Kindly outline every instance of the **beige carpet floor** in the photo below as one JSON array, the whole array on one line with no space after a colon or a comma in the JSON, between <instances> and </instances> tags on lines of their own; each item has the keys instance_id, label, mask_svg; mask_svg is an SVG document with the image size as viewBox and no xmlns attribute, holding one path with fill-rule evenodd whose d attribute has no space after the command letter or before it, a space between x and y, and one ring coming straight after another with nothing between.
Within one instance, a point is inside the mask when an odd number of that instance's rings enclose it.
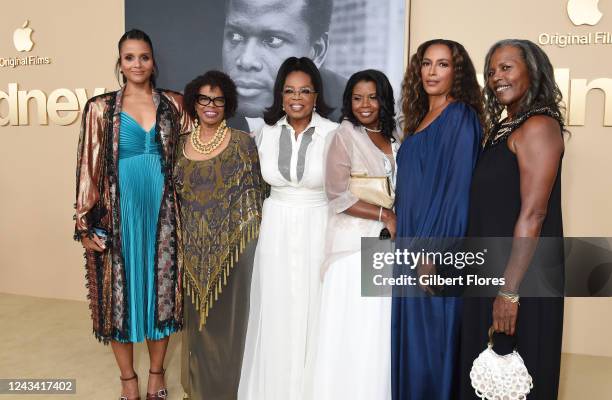
<instances>
[{"instance_id":1,"label":"beige carpet floor","mask_svg":"<svg viewBox=\"0 0 612 400\"><path fill-rule=\"evenodd\" d=\"M82 399L105 400L118 398L120 386L116 364L110 348L97 342L91 333L91 324L87 302L37 298L0 293L0 378L76 378L77 393L72 395L0 395L0 400L10 399L23 400L34 399L71 400ZM562 361L560 400L612 399L612 358L564 354ZM180 381L180 349L181 335L172 335L166 360L167 382L171 400L184 398ZM148 355L145 342L135 345L135 368L141 379L141 394L145 391L148 366Z\"/></svg>"},{"instance_id":2,"label":"beige carpet floor","mask_svg":"<svg viewBox=\"0 0 612 400\"><path fill-rule=\"evenodd\" d=\"M36 298L34 297L0 294L0 378L69 378L76 379L76 394L68 395L0 395L0 400L12 398L19 400L35 399L70 400L82 399L103 400L118 399L120 392L119 374L111 348L98 342L91 333L92 327L87 302ZM180 345L181 337L179 333L171 337L165 364L167 370L166 379L171 400L183 399L183 390L180 384ZM144 399L149 362L146 343L135 344L135 369L140 378L140 392Z\"/></svg>"}]
</instances>

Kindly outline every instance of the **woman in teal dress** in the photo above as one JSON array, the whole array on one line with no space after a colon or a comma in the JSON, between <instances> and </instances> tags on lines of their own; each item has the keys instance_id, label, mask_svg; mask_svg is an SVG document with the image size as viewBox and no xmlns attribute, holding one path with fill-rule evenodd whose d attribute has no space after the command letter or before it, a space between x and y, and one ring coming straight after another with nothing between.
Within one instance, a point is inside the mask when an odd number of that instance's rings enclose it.
<instances>
[{"instance_id":1,"label":"woman in teal dress","mask_svg":"<svg viewBox=\"0 0 612 400\"><path fill-rule=\"evenodd\" d=\"M178 267L177 234L177 201L172 175L176 143L180 132L189 130L189 118L182 111L182 98L180 94L154 89L156 68L151 40L143 31L133 30L124 34L119 42L119 58L116 69L121 73L124 85L121 90L92 98L85 106L77 158L76 239L81 241L86 251L86 273L94 333L101 342L111 345L121 373L122 389L121 399L139 399L138 379L133 367L133 343L146 341L151 359L146 399L166 399L163 364L170 334L182 328L182 297L181 272Z\"/></svg>"},{"instance_id":2,"label":"woman in teal dress","mask_svg":"<svg viewBox=\"0 0 612 400\"><path fill-rule=\"evenodd\" d=\"M172 327L157 329L154 323L154 303L155 299L154 286L155 243L157 224L164 186L164 176L161 163L161 148L154 125L147 131L132 117L123 110L120 114L119 158L119 181L121 224L121 244L125 267L126 279L128 283L129 325L129 338L123 339L119 334L115 335L115 340L126 342L142 342L146 339L155 340L162 339L177 330Z\"/></svg>"}]
</instances>

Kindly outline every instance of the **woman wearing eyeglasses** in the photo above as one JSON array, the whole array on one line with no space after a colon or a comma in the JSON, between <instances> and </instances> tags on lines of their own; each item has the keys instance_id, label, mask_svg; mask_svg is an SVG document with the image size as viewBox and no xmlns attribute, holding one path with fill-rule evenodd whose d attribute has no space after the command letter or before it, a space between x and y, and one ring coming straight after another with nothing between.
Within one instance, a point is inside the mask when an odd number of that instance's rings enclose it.
<instances>
[{"instance_id":1,"label":"woman wearing eyeglasses","mask_svg":"<svg viewBox=\"0 0 612 400\"><path fill-rule=\"evenodd\" d=\"M191 399L236 399L248 317L250 281L261 216L261 210L267 187L261 176L257 151L254 140L247 134L226 127L225 120L234 114L237 104L237 91L234 83L224 72L210 71L188 83L184 91L184 108L196 122L195 128L179 140L175 177L180 210L180 259L184 270L186 299L182 359L182 385Z\"/></svg>"},{"instance_id":2,"label":"woman wearing eyeglasses","mask_svg":"<svg viewBox=\"0 0 612 400\"><path fill-rule=\"evenodd\" d=\"M293 400L301 397L306 356L319 302L320 272L324 251L324 240L328 213L327 198L324 190L323 159L325 139L338 125L325 118L331 110L325 103L321 75L311 59L290 57L281 65L275 81L273 103L264 114L265 125L255 134L264 180L271 185L271 194L264 202L260 239L256 251L251 290L251 301L249 321L238 399L245 400Z\"/></svg>"}]
</instances>

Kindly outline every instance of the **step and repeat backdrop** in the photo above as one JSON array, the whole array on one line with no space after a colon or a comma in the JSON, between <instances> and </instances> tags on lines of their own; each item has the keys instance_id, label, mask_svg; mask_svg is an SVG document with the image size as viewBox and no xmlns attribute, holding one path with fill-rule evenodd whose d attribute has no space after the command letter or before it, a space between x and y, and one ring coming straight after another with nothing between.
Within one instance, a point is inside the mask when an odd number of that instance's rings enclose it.
<instances>
[{"instance_id":1,"label":"step and repeat backdrop","mask_svg":"<svg viewBox=\"0 0 612 400\"><path fill-rule=\"evenodd\" d=\"M330 102L337 108L345 80L354 72L366 68L377 68L387 73L398 95L407 57L425 40L441 37L460 41L470 53L479 73L483 70L484 57L491 44L502 38L527 38L539 44L548 53L556 69L556 77L565 98L569 131L564 161L563 184L564 223L566 236L612 236L612 156L612 13L612 2L592 0L519 0L499 7L485 0L298 0L289 2L278 0L183 0L175 2L156 0L112 0L94 3L73 0L14 2L3 6L3 23L0 27L0 201L0 292L85 300L83 259L80 245L72 241L76 151L82 107L90 96L119 88L114 72L118 39L126 29L140 28L151 35L160 69L159 86L180 91L189 80L209 69L223 69L238 82L240 107L234 125L249 131L261 124L261 110L270 103L270 92L278 66L288 55L311 56L322 70ZM608 311L612 303L610 299L567 299L566 304L565 351L612 356L612 344L604 337L612 326Z\"/></svg>"},{"instance_id":2,"label":"step and repeat backdrop","mask_svg":"<svg viewBox=\"0 0 612 400\"><path fill-rule=\"evenodd\" d=\"M119 88L114 73L117 41L124 31L124 0L96 2L69 0L50 2L37 0L25 2L5 2L2 7L2 22L0 28L0 179L2 198L0 202L0 292L73 299L85 299L83 250L72 240L75 194L75 166L81 111L87 99L95 94Z\"/></svg>"}]
</instances>

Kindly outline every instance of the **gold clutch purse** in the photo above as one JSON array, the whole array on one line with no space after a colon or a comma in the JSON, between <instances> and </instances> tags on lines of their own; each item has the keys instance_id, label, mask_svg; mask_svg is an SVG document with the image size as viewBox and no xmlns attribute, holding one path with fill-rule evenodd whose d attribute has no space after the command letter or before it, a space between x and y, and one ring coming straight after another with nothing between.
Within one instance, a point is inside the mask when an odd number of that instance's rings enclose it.
<instances>
[{"instance_id":1,"label":"gold clutch purse","mask_svg":"<svg viewBox=\"0 0 612 400\"><path fill-rule=\"evenodd\" d=\"M349 182L349 191L354 195L364 202L389 209L393 207L395 197L391 187L390 179L386 176L373 176L371 177L364 174L355 175L351 175Z\"/></svg>"}]
</instances>

